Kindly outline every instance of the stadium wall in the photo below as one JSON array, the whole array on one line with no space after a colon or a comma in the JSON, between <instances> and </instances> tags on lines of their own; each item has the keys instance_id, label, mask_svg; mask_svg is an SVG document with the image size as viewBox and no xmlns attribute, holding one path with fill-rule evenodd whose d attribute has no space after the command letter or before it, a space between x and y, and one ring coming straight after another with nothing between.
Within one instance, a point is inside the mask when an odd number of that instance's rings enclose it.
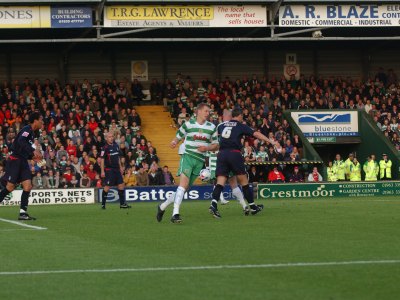
<instances>
[{"instance_id":1,"label":"stadium wall","mask_svg":"<svg viewBox=\"0 0 400 300\"><path fill-rule=\"evenodd\" d=\"M63 47L59 44L24 47L7 45L0 52L0 80L20 80L26 77L33 78L46 78L70 81L88 79L92 81L96 80L131 78L131 60L148 60L149 74L149 80L156 78L161 81L167 78L174 80L177 73L190 76L195 82L207 78L211 79L228 77L232 80L255 74L260 78L264 76L274 76L281 77L287 53L296 53L301 74L327 77L334 76L360 78L375 74L380 66L386 69L392 68L400 72L400 63L397 59L397 53L396 46L391 49L365 51L365 47L361 45L355 45L339 50L326 44L305 43L283 44L255 44L250 47L235 43L235 47L222 44L203 43L198 45L190 45L186 43L164 44L147 44L141 45L124 43L120 44L98 44L94 45L78 44L72 47ZM145 87L151 82L144 82Z\"/></svg>"}]
</instances>

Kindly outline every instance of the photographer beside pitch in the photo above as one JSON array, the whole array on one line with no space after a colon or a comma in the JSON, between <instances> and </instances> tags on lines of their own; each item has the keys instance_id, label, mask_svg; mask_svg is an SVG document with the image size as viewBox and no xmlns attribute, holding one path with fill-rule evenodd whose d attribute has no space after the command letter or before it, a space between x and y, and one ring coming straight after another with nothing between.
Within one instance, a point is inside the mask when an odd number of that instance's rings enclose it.
<instances>
[{"instance_id":1,"label":"photographer beside pitch","mask_svg":"<svg viewBox=\"0 0 400 300\"><path fill-rule=\"evenodd\" d=\"M212 215L216 218L221 218L217 205L221 193L226 182L230 172L232 172L236 176L239 183L242 187L244 196L249 206L249 212L253 215L257 214L263 209L263 205L256 205L249 185L244 159L241 153L242 143L241 145L241 140L244 135L251 136L271 144L271 140L261 133L255 131L250 127L242 123L243 121L243 111L239 108L234 108L232 111L232 118L230 121L222 123L218 126L219 144L219 151L217 161L216 173L217 177L217 184L216 184L212 194L213 198L209 210Z\"/></svg>"},{"instance_id":2,"label":"photographer beside pitch","mask_svg":"<svg viewBox=\"0 0 400 300\"><path fill-rule=\"evenodd\" d=\"M43 124L42 117L39 112L33 112L29 117L29 124L22 128L14 139L10 148L10 153L5 165L6 167L5 173L2 179L6 184L4 188L0 191L0 204L7 195L13 191L20 182L23 190L21 198L20 211L18 220L33 220L37 219L27 214L30 193L32 188L32 176L28 160L34 159L33 160L38 161L43 158L40 149L36 149L34 142L34 132L42 127Z\"/></svg>"}]
</instances>

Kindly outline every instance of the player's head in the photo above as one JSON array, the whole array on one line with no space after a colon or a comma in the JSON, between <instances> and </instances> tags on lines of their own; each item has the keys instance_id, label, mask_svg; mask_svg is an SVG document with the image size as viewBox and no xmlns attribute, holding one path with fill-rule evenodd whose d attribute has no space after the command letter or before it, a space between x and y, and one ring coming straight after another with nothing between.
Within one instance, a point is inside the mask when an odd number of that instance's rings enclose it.
<instances>
[{"instance_id":1,"label":"player's head","mask_svg":"<svg viewBox=\"0 0 400 300\"><path fill-rule=\"evenodd\" d=\"M208 119L210 112L210 108L208 104L206 103L200 103L197 107L197 118L201 121L203 122Z\"/></svg>"},{"instance_id":2,"label":"player's head","mask_svg":"<svg viewBox=\"0 0 400 300\"><path fill-rule=\"evenodd\" d=\"M232 118L232 111L228 109L224 109L223 114L223 121L230 121Z\"/></svg>"},{"instance_id":3,"label":"player's head","mask_svg":"<svg viewBox=\"0 0 400 300\"><path fill-rule=\"evenodd\" d=\"M43 124L42 115L38 112L34 112L30 114L29 118L29 122L33 129L33 130L37 130L41 128Z\"/></svg>"},{"instance_id":4,"label":"player's head","mask_svg":"<svg viewBox=\"0 0 400 300\"><path fill-rule=\"evenodd\" d=\"M106 135L106 139L107 143L112 144L114 141L114 136L112 132L108 132Z\"/></svg>"},{"instance_id":5,"label":"player's head","mask_svg":"<svg viewBox=\"0 0 400 300\"><path fill-rule=\"evenodd\" d=\"M232 118L241 122L243 121L243 112L241 108L234 108L232 111Z\"/></svg>"}]
</instances>

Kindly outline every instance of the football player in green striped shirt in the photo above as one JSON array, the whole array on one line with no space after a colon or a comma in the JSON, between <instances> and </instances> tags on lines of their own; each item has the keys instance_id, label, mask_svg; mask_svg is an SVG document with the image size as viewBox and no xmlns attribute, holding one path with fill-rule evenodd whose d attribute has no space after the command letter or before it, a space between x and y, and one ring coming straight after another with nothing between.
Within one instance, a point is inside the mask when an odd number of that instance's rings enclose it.
<instances>
[{"instance_id":1,"label":"football player in green striped shirt","mask_svg":"<svg viewBox=\"0 0 400 300\"><path fill-rule=\"evenodd\" d=\"M180 177L180 184L174 196L169 198L158 206L157 217L157 221L161 222L166 209L170 204L174 203L174 207L171 222L174 223L181 223L182 221L179 210L185 193L193 183L199 175L204 165L207 151L215 151L218 147L218 139L215 125L211 122L207 121L210 113L210 108L206 103L202 103L197 106L197 114L196 118L183 123L177 132L176 136L171 143L171 148L175 148L180 141L184 140L185 146L185 151L181 158L178 173Z\"/></svg>"}]
</instances>

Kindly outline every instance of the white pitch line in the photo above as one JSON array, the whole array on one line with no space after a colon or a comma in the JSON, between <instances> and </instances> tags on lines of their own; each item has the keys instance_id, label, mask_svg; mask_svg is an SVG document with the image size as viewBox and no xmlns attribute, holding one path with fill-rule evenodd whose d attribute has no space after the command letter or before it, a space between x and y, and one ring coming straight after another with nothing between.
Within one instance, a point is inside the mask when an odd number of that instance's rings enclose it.
<instances>
[{"instance_id":1,"label":"white pitch line","mask_svg":"<svg viewBox=\"0 0 400 300\"><path fill-rule=\"evenodd\" d=\"M108 273L131 272L156 272L171 271L204 270L213 270L236 269L279 268L304 267L334 266L353 265L391 264L400 264L400 260L372 260L370 261L354 261L332 262L309 262L287 263L244 265L223 265L209 266L165 267L136 268L106 269L86 269L64 270L50 270L28 271L0 272L0 276L9 275L31 275L54 274L83 273Z\"/></svg>"},{"instance_id":2,"label":"white pitch line","mask_svg":"<svg viewBox=\"0 0 400 300\"><path fill-rule=\"evenodd\" d=\"M20 226L25 227L32 229L39 230L44 230L48 229L44 227L30 225L20 222L6 219L0 218L0 222L1 221L13 224Z\"/></svg>"}]
</instances>

